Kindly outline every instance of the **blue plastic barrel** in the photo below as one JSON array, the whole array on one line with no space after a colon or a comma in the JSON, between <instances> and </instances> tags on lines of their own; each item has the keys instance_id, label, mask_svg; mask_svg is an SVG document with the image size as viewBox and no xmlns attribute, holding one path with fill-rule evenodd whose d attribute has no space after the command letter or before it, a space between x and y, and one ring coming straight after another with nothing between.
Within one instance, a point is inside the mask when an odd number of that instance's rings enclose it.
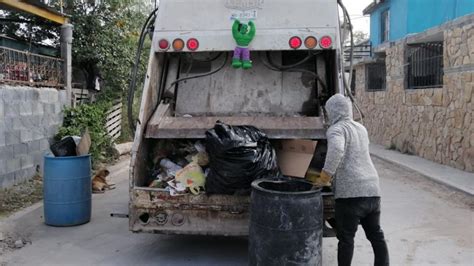
<instances>
[{"instance_id":1,"label":"blue plastic barrel","mask_svg":"<svg viewBox=\"0 0 474 266\"><path fill-rule=\"evenodd\" d=\"M59 226L70 226L83 224L90 221L91 213L91 162L90 155L66 157L53 157L53 155L46 155L44 158L44 186L43 190L44 202L44 216L46 225Z\"/></svg>"}]
</instances>

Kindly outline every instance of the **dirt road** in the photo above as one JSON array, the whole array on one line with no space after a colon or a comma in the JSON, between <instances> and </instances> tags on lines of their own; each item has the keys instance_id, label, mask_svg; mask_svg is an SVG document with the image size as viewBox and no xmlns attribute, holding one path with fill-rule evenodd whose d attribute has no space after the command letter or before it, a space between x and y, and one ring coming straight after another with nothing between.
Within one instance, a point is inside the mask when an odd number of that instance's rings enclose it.
<instances>
[{"instance_id":1,"label":"dirt road","mask_svg":"<svg viewBox=\"0 0 474 266\"><path fill-rule=\"evenodd\" d=\"M3 254L0 258L0 264L15 265L100 265L247 265L247 240L240 238L222 238L170 236L128 233L128 219L110 218L110 212L127 212L128 194L127 188L128 162L122 162L112 168L113 181L118 184L118 188L101 195L93 195L93 215L90 223L78 227L60 228L44 226L41 205L36 205L9 218L0 222L0 232L30 241L25 247ZM373 159L380 174L383 197L382 223L388 242L392 265L474 265L474 224L473 199L438 185L416 174L380 160ZM357 237L353 265L373 265L373 257L370 245L360 227ZM336 265L336 254L337 240L333 238L325 238L323 244L324 265Z\"/></svg>"}]
</instances>

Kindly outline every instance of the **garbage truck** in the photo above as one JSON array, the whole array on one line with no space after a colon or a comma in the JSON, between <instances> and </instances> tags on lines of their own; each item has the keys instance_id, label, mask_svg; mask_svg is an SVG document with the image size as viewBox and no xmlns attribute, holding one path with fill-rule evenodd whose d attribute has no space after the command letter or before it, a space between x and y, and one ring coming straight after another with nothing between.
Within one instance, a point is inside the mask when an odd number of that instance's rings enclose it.
<instances>
[{"instance_id":1,"label":"garbage truck","mask_svg":"<svg viewBox=\"0 0 474 266\"><path fill-rule=\"evenodd\" d=\"M129 229L133 232L206 235L245 236L249 231L249 195L208 195L204 193L173 196L168 189L149 187L151 167L155 162L152 155L161 144L173 141L198 141L204 139L206 130L212 128L217 120L232 125L252 125L264 132L273 143L285 140L313 140L318 142L311 164L320 169L324 163L326 148L325 142L327 125L324 113L324 103L333 94L344 93L339 12L337 0L161 0L151 26L152 42L131 155L129 191ZM324 203L324 219L329 220L334 217L332 192L323 193ZM249 33L254 31L250 42L243 46L237 43L234 32ZM246 48L248 58L239 57L235 48ZM241 30L244 25L249 29Z\"/></svg>"}]
</instances>

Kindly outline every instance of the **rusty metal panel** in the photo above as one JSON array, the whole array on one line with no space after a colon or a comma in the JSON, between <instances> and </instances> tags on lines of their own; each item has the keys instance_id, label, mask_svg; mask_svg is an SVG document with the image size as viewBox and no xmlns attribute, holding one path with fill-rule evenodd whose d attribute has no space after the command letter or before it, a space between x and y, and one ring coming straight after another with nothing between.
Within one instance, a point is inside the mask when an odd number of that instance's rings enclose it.
<instances>
[{"instance_id":1,"label":"rusty metal panel","mask_svg":"<svg viewBox=\"0 0 474 266\"><path fill-rule=\"evenodd\" d=\"M248 234L248 224L249 214L248 212L250 196L214 195L208 196L203 194L199 195L193 195L171 196L168 191L144 188L135 188L133 192L135 200L132 202L130 219L131 225L131 230L135 232L145 232L171 234L191 234L214 235L237 236L243 236ZM149 218L145 221L139 217L144 214L147 214Z\"/></svg>"},{"instance_id":2,"label":"rusty metal panel","mask_svg":"<svg viewBox=\"0 0 474 266\"><path fill-rule=\"evenodd\" d=\"M131 204L130 223L130 227L133 232L142 232L168 234L214 235L231 236L248 236L250 196L220 195L196 195L170 196L168 192L160 189L140 188L135 188L131 191L135 199ZM323 194L324 210L324 219L334 218L334 199L331 193ZM139 219L143 214L147 215L148 219Z\"/></svg>"},{"instance_id":3,"label":"rusty metal panel","mask_svg":"<svg viewBox=\"0 0 474 266\"><path fill-rule=\"evenodd\" d=\"M321 117L163 117L158 124L150 123L147 128L146 137L149 138L204 138L206 130L212 128L217 120L233 125L253 125L265 132L270 138L279 139L292 139L296 138L309 139L321 139L325 138L325 128Z\"/></svg>"}]
</instances>

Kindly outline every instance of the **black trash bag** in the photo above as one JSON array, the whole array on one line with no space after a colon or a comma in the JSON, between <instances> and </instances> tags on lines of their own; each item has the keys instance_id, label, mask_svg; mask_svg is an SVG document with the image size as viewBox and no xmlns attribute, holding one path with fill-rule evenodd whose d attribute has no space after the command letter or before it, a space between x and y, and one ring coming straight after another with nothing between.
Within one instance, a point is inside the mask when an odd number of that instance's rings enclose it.
<instances>
[{"instance_id":1,"label":"black trash bag","mask_svg":"<svg viewBox=\"0 0 474 266\"><path fill-rule=\"evenodd\" d=\"M69 136L57 142L50 146L50 148L53 154L57 157L61 157L76 156L76 144L73 138Z\"/></svg>"},{"instance_id":2,"label":"black trash bag","mask_svg":"<svg viewBox=\"0 0 474 266\"><path fill-rule=\"evenodd\" d=\"M250 194L251 182L256 179L265 178L271 178L279 176L279 171L276 158L276 154L266 135L254 126L231 126L218 121L213 128L206 132L206 149L209 155L210 162L209 167L210 171L206 179L205 189L208 194Z\"/></svg>"}]
</instances>

